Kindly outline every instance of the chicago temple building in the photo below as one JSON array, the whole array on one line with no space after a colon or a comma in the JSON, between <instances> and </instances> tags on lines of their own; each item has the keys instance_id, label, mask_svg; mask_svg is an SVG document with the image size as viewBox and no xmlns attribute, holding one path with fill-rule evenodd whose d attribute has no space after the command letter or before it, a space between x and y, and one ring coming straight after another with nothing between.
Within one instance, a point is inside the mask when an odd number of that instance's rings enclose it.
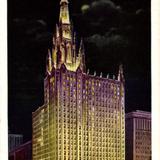
<instances>
[{"instance_id":1,"label":"chicago temple building","mask_svg":"<svg viewBox=\"0 0 160 160\"><path fill-rule=\"evenodd\" d=\"M122 66L119 67L119 71L117 77L112 79L100 76L92 75L86 72L84 47L82 39L79 45L76 44L76 38L70 21L68 5L68 0L60 0L60 11L59 22L56 28L55 34L53 37L53 43L52 50L48 50L46 69L46 76L44 80L44 105L40 107L34 112L32 114L32 129L33 127L32 136L32 159L35 160L125 160L125 128L124 87L124 79Z\"/></svg>"}]
</instances>

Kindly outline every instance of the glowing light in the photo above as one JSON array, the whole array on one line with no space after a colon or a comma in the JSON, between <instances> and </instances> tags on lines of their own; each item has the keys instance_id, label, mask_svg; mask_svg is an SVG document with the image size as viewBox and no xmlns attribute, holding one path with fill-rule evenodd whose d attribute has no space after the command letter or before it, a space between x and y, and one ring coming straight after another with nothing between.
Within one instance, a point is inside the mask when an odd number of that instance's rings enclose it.
<instances>
[{"instance_id":1,"label":"glowing light","mask_svg":"<svg viewBox=\"0 0 160 160\"><path fill-rule=\"evenodd\" d=\"M124 152L125 154L124 145L125 142L124 137L124 86L121 81L122 75L122 67L119 76L119 81L113 80L112 81L106 78L100 77L93 76L85 73L85 67L83 56L84 52L82 43L77 56L72 56L75 52L75 48L72 41L71 26L69 16L67 0L62 0L60 4L61 5L60 12L60 24L56 28L56 35L54 38L54 48L52 51L52 56L49 61L53 66L44 81L45 99L45 105L36 110L32 115L33 119L33 160L46 159L50 159L54 160L61 159L65 160L68 159L75 159L79 160L84 159L99 159L108 160L106 159L124 160ZM119 98L116 98L117 90L120 92ZM119 85L116 91L117 84Z\"/></svg>"}]
</instances>

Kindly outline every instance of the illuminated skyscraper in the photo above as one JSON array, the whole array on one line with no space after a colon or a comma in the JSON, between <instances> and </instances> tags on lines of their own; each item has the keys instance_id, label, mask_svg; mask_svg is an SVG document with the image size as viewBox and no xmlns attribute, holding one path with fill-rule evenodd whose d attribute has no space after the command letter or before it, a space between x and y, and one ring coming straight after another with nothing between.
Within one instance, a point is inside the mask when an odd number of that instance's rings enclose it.
<instances>
[{"instance_id":1,"label":"illuminated skyscraper","mask_svg":"<svg viewBox=\"0 0 160 160\"><path fill-rule=\"evenodd\" d=\"M124 92L124 79L122 66L119 67L119 72L117 78L110 79L102 77L102 73L100 76L92 75L86 73L84 47L82 39L79 46L76 43L76 36L73 32L73 27L70 22L68 6L68 0L61 0L60 5L60 10L59 25L56 25L56 32L53 38L53 48L51 52L49 49L46 64L46 77L44 80L44 105L38 108L32 115L33 121L33 160L96 160L125 160L125 141Z\"/></svg>"}]
</instances>

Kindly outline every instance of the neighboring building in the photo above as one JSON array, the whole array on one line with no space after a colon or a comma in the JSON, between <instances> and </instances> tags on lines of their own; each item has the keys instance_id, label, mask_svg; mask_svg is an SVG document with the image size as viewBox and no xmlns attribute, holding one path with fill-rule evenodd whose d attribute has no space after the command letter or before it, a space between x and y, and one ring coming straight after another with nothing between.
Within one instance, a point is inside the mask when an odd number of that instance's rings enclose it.
<instances>
[{"instance_id":1,"label":"neighboring building","mask_svg":"<svg viewBox=\"0 0 160 160\"><path fill-rule=\"evenodd\" d=\"M46 71L46 77L44 80L44 105L38 108L32 115L33 122L32 145L33 160L43 160L47 159L58 160L87 160L85 159L94 160L98 159L101 160L125 160L125 130L124 85L123 69L120 65L118 77L111 79L102 77L102 73L99 77L96 74L92 75L86 74L84 47L82 39L79 46L77 46L75 33L73 33L73 27L70 22L68 7L68 0L61 0L60 5L60 12L59 25L56 26L56 33L53 39L53 46L52 51L49 50L47 58Z\"/></svg>"},{"instance_id":2,"label":"neighboring building","mask_svg":"<svg viewBox=\"0 0 160 160\"><path fill-rule=\"evenodd\" d=\"M126 133L126 160L151 160L151 113L149 112L142 111L136 110L138 111L127 113L126 116L126 129L125 127Z\"/></svg>"},{"instance_id":3,"label":"neighboring building","mask_svg":"<svg viewBox=\"0 0 160 160\"><path fill-rule=\"evenodd\" d=\"M9 151L13 150L14 149L23 143L23 135L17 134L8 134L8 147Z\"/></svg>"},{"instance_id":4,"label":"neighboring building","mask_svg":"<svg viewBox=\"0 0 160 160\"><path fill-rule=\"evenodd\" d=\"M9 153L9 160L32 160L32 141L29 141L19 146L10 152Z\"/></svg>"}]
</instances>

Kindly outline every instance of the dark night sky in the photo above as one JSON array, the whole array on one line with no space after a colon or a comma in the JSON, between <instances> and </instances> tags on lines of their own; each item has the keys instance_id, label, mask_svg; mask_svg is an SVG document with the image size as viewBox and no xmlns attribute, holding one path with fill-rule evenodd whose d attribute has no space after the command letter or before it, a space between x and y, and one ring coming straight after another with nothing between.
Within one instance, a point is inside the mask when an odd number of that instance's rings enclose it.
<instances>
[{"instance_id":1,"label":"dark night sky","mask_svg":"<svg viewBox=\"0 0 160 160\"><path fill-rule=\"evenodd\" d=\"M73 2L70 0L70 14L74 24L74 28L79 37L83 37L86 51L86 64L92 74L95 69L99 75L102 70L105 76L109 73L111 77L118 72L118 64L123 63L126 82L126 112L128 112L136 109L149 111L151 110L151 99L150 58L150 0L137 0L133 1L123 0L74 0ZM13 133L23 133L26 141L31 138L31 113L36 110L37 107L43 105L43 81L45 74L45 58L47 54L47 49L52 45L52 37L59 14L59 0L16 0L12 1L8 1L8 103L9 130Z\"/></svg>"}]
</instances>

